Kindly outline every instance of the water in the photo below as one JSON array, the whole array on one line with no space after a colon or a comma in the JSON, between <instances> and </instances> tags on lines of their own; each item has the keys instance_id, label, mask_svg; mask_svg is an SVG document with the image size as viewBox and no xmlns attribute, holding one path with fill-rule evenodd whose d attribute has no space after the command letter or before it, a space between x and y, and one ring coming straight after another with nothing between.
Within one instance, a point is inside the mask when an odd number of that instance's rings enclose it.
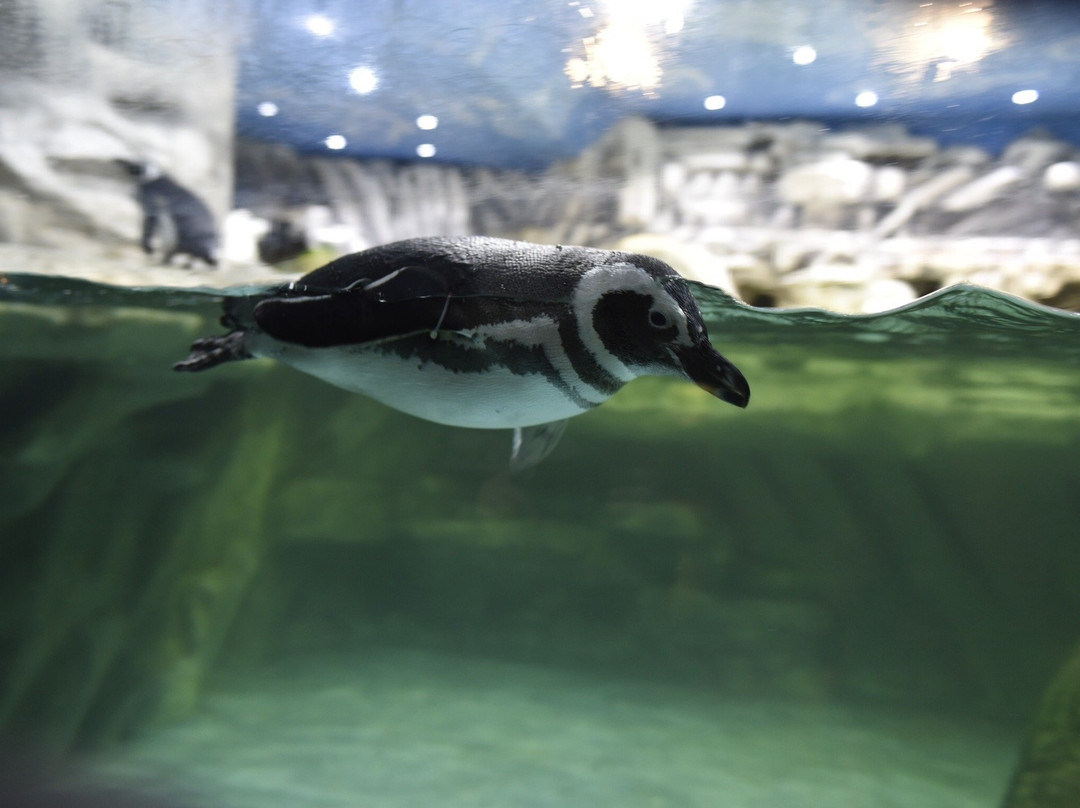
<instances>
[{"instance_id":1,"label":"water","mask_svg":"<svg viewBox=\"0 0 1080 808\"><path fill-rule=\"evenodd\" d=\"M1080 445L1080 317L976 287L952 287L894 312L853 318L817 310L752 310L707 287L694 287L716 344L749 378L754 398L746 412L724 406L687 383L639 379L599 409L572 421L557 451L525 476L507 474L508 433L449 429L410 418L269 362L243 363L192 376L169 371L193 338L214 333L222 296L244 290L129 288L7 273L0 287L0 506L3 591L0 720L42 750L67 751L97 781L125 783L200 806L474 805L979 806L999 803L1040 695L1077 640L1076 452Z\"/></svg>"}]
</instances>

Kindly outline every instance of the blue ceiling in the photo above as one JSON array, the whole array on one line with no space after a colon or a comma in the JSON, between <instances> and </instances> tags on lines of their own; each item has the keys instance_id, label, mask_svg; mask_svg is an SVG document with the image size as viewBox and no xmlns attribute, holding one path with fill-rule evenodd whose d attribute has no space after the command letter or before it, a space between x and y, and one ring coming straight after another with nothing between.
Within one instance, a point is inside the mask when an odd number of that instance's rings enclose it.
<instances>
[{"instance_id":1,"label":"blue ceiling","mask_svg":"<svg viewBox=\"0 0 1080 808\"><path fill-rule=\"evenodd\" d=\"M886 0L473 0L254 0L242 49L237 103L239 135L260 140L285 142L305 152L416 160L420 144L434 146L436 161L534 169L579 152L623 116L642 115L661 123L722 124L754 119L810 118L838 126L868 122L899 122L949 143L973 143L996 151L1015 136L1040 125L1066 139L1080 140L1080 3L1015 0L1011 2L928 2ZM350 73L360 66L374 76L374 86L350 87ZM438 128L425 131L416 125L419 115L436 115ZM1015 92L1037 90L1034 103L1014 104ZM875 105L858 107L855 98L869 90L877 96ZM332 134L344 137L345 147L334 152L325 145ZM708 96L723 96L723 108L706 109Z\"/></svg>"}]
</instances>

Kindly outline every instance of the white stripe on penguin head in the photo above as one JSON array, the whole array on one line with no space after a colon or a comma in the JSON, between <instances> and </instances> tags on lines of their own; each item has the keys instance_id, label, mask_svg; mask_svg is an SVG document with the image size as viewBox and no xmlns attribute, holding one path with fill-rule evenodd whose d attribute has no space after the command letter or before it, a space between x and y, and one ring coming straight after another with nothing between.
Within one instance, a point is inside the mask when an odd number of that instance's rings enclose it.
<instances>
[{"instance_id":1,"label":"white stripe on penguin head","mask_svg":"<svg viewBox=\"0 0 1080 808\"><path fill-rule=\"evenodd\" d=\"M575 288L572 300L572 307L582 342L593 355L599 365L620 381L628 382L639 375L614 355L604 343L595 327L593 315L595 307L604 295L613 292L634 292L653 298L655 306L661 307L672 319L678 330L677 342L689 341L685 314L675 299L644 269L628 263L595 266L584 274Z\"/></svg>"}]
</instances>

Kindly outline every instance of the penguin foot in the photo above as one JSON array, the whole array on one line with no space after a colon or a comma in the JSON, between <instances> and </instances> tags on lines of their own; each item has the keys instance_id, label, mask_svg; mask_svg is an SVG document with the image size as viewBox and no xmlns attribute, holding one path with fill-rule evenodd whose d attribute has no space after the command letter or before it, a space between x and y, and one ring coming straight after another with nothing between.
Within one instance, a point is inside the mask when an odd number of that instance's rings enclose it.
<instances>
[{"instance_id":1,"label":"penguin foot","mask_svg":"<svg viewBox=\"0 0 1080 808\"><path fill-rule=\"evenodd\" d=\"M244 345L244 331L234 331L225 335L200 339L193 343L190 354L187 358L176 363L172 367L175 371L192 372L205 370L226 362L253 358Z\"/></svg>"}]
</instances>

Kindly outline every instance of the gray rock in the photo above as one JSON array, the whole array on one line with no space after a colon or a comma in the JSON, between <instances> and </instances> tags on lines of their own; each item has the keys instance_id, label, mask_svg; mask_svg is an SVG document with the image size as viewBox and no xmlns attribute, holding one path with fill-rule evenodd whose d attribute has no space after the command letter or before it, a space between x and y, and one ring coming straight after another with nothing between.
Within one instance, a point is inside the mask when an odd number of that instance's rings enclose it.
<instances>
[{"instance_id":1,"label":"gray rock","mask_svg":"<svg viewBox=\"0 0 1080 808\"><path fill-rule=\"evenodd\" d=\"M151 159L186 187L195 189L220 219L228 209L231 195L231 150L233 107L233 34L216 4L203 0L191 3L103 4L77 0L16 5L17 24L0 28L0 52L19 49L32 39L35 58L27 62L0 60L0 117L4 121L0 147L0 169L10 190L0 204L0 235L19 243L77 249L94 255L129 244L134 252L142 220L129 179L110 164L115 158ZM123 4L124 14L112 13Z\"/></svg>"}]
</instances>

